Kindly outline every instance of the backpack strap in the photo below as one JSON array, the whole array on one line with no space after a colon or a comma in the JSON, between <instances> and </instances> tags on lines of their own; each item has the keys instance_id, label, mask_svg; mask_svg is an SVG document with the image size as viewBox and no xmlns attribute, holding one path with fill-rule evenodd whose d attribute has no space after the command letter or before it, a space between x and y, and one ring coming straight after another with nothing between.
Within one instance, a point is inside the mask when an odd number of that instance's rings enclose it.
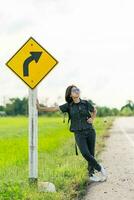
<instances>
[{"instance_id":1,"label":"backpack strap","mask_svg":"<svg viewBox=\"0 0 134 200\"><path fill-rule=\"evenodd\" d=\"M88 102L89 101L85 100L87 109L88 111Z\"/></svg>"},{"instance_id":2,"label":"backpack strap","mask_svg":"<svg viewBox=\"0 0 134 200\"><path fill-rule=\"evenodd\" d=\"M68 103L68 124L71 118L70 113L70 104L72 103ZM64 113L63 114L63 123L65 123L66 112Z\"/></svg>"},{"instance_id":3,"label":"backpack strap","mask_svg":"<svg viewBox=\"0 0 134 200\"><path fill-rule=\"evenodd\" d=\"M68 124L71 118L70 113L70 109L71 103L69 103L68 106Z\"/></svg>"},{"instance_id":4,"label":"backpack strap","mask_svg":"<svg viewBox=\"0 0 134 200\"><path fill-rule=\"evenodd\" d=\"M88 113L89 113L88 106L88 102L89 101L85 100Z\"/></svg>"},{"instance_id":5,"label":"backpack strap","mask_svg":"<svg viewBox=\"0 0 134 200\"><path fill-rule=\"evenodd\" d=\"M68 124L71 118L70 113L70 106L73 104L70 104L72 103L68 104ZM75 152L77 156L78 154L78 153L76 141L75 142Z\"/></svg>"},{"instance_id":6,"label":"backpack strap","mask_svg":"<svg viewBox=\"0 0 134 200\"><path fill-rule=\"evenodd\" d=\"M67 112L63 113L63 123L65 123L65 119L66 113Z\"/></svg>"},{"instance_id":7,"label":"backpack strap","mask_svg":"<svg viewBox=\"0 0 134 200\"><path fill-rule=\"evenodd\" d=\"M78 153L76 141L75 142L75 150L77 156L78 154Z\"/></svg>"}]
</instances>

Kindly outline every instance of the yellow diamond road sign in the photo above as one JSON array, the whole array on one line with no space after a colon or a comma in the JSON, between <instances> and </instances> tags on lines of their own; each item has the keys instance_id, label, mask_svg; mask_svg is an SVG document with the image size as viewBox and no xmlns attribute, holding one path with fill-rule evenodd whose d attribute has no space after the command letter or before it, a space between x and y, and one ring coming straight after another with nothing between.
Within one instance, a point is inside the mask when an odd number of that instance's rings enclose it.
<instances>
[{"instance_id":1,"label":"yellow diamond road sign","mask_svg":"<svg viewBox=\"0 0 134 200\"><path fill-rule=\"evenodd\" d=\"M34 89L45 76L55 67L58 62L52 55L39 44L36 40L31 37L13 56L6 64L13 72L17 75L32 89Z\"/></svg>"}]
</instances>

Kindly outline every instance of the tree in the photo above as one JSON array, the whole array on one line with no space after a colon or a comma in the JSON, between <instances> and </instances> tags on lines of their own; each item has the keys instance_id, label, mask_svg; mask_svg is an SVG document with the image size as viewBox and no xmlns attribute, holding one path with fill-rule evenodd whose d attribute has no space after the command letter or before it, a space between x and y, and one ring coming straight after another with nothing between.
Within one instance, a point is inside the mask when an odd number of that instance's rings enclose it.
<instances>
[{"instance_id":1,"label":"tree","mask_svg":"<svg viewBox=\"0 0 134 200\"><path fill-rule=\"evenodd\" d=\"M127 105L125 105L121 107L121 112L124 108L128 108L132 111L134 111L134 104L132 100L128 100L126 104Z\"/></svg>"},{"instance_id":2,"label":"tree","mask_svg":"<svg viewBox=\"0 0 134 200\"><path fill-rule=\"evenodd\" d=\"M24 97L22 100L18 98L10 98L10 103L7 103L5 109L7 115L14 115L12 116L19 115L27 115L28 113L28 99Z\"/></svg>"}]
</instances>

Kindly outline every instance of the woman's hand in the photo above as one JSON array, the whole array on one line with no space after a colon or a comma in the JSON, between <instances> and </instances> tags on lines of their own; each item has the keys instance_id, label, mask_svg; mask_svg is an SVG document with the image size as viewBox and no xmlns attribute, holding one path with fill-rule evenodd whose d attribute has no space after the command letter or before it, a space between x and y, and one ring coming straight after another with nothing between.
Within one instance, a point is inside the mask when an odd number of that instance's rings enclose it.
<instances>
[{"instance_id":1,"label":"woman's hand","mask_svg":"<svg viewBox=\"0 0 134 200\"><path fill-rule=\"evenodd\" d=\"M38 111L49 112L55 112L60 110L59 106L47 107L49 106L40 106L38 99L36 99L36 106Z\"/></svg>"},{"instance_id":2,"label":"woman's hand","mask_svg":"<svg viewBox=\"0 0 134 200\"><path fill-rule=\"evenodd\" d=\"M38 99L36 99L36 104L37 110L40 110L40 107Z\"/></svg>"},{"instance_id":3,"label":"woman's hand","mask_svg":"<svg viewBox=\"0 0 134 200\"><path fill-rule=\"evenodd\" d=\"M95 118L97 113L97 110L94 106L94 110L95 111L91 112L91 117L89 119L87 116L87 122L89 123L93 123L93 122Z\"/></svg>"},{"instance_id":4,"label":"woman's hand","mask_svg":"<svg viewBox=\"0 0 134 200\"><path fill-rule=\"evenodd\" d=\"M91 118L87 118L87 122L89 123L93 123L93 119L90 117Z\"/></svg>"}]
</instances>

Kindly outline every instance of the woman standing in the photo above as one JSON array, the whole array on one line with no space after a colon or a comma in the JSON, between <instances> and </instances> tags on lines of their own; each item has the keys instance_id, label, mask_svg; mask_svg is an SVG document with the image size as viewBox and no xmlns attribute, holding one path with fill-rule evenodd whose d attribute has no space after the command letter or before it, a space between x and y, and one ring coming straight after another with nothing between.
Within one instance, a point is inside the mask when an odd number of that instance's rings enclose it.
<instances>
[{"instance_id":1,"label":"woman standing","mask_svg":"<svg viewBox=\"0 0 134 200\"><path fill-rule=\"evenodd\" d=\"M96 112L97 112L96 108L90 104L87 100L84 100L80 98L80 89L75 86L76 85L70 85L72 86L68 86L65 93L65 97L66 103L59 106L50 107L44 106L40 106L38 100L37 101L37 108L39 111L54 112L58 111L62 111L63 113L68 112L71 120L70 131L74 132L75 140L83 157L87 160L88 164L88 169L90 180L97 181L102 181L106 180L107 176L106 171L102 164L98 163L95 158L95 148L96 134L95 130L93 126L93 121L96 116ZM96 170L101 173L101 176L96 176L95 174L95 170Z\"/></svg>"}]
</instances>

